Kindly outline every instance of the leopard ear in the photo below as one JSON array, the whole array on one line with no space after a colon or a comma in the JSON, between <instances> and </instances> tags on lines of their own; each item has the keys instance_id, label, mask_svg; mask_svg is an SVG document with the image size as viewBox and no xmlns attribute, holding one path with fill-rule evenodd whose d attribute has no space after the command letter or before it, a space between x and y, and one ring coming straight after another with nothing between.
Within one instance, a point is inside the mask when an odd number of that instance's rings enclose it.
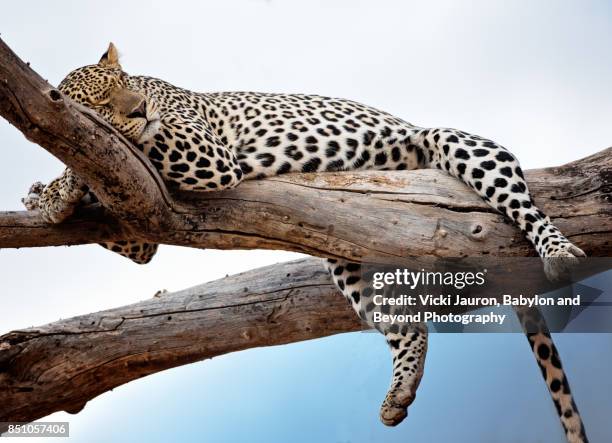
<instances>
[{"instance_id":1,"label":"leopard ear","mask_svg":"<svg viewBox=\"0 0 612 443\"><path fill-rule=\"evenodd\" d=\"M120 67L119 60L119 55L117 49L113 43L111 42L106 52L102 56L99 61L98 64L102 66L116 67Z\"/></svg>"}]
</instances>

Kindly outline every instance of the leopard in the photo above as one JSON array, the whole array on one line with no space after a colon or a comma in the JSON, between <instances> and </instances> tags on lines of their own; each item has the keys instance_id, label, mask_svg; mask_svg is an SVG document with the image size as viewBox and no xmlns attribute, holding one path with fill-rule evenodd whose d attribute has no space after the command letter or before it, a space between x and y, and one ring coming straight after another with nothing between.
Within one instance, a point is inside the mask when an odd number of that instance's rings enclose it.
<instances>
[{"instance_id":1,"label":"leopard","mask_svg":"<svg viewBox=\"0 0 612 443\"><path fill-rule=\"evenodd\" d=\"M243 180L255 180L292 172L311 173L372 170L395 171L430 168L441 170L461 181L491 207L519 229L541 258L546 276L551 280L558 280L586 254L561 233L548 216L535 205L519 162L509 150L492 140L460 130L444 127L419 127L383 111L349 100L316 95L250 92L193 92L154 77L130 75L123 70L116 47L112 42L97 63L74 69L57 86L64 96L95 111L143 152L167 184L182 191L213 192L237 187ZM423 375L429 330L424 322L400 326L394 325L377 326L384 335L392 355L393 371L391 383L380 410L380 419L385 425L394 426L403 422ZM536 312L517 311L521 324L539 325L525 333L555 406L569 443L585 443L588 439L556 347L542 317ZM42 218L49 223L61 223L71 216L75 209L92 191L69 167L61 176L32 193L30 206L39 210ZM361 319L370 320L373 291L367 273L362 272L362 263L336 258L323 259L332 281ZM157 252L159 245L130 239L100 245L139 264L147 264Z\"/></svg>"}]
</instances>

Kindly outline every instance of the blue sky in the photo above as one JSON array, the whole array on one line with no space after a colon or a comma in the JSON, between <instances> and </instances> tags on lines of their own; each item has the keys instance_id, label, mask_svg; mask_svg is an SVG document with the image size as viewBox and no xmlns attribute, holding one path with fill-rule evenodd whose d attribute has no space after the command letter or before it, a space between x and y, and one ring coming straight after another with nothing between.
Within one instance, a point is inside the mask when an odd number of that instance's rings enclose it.
<instances>
[{"instance_id":1,"label":"blue sky","mask_svg":"<svg viewBox=\"0 0 612 443\"><path fill-rule=\"evenodd\" d=\"M4 4L0 22L3 40L54 85L75 67L97 61L111 40L118 46L126 72L153 75L196 91L243 90L317 93L354 99L386 110L418 125L455 127L492 138L513 150L526 168L563 164L610 146L609 126L612 115L612 8L607 1L453 1L411 2L273 0L85 2L32 0ZM562 441L561 427L525 338L518 334L432 334L424 379L407 420L395 429L386 428L378 421L378 410L390 379L390 357L381 335L356 333L272 348L250 350L178 368L138 380L95 399L78 415L55 414L48 419L71 421L71 442L142 441L269 442L430 442L545 443ZM163 247L151 265L137 266L97 246L0 251L0 324L2 332L147 299L160 289L177 290L232 273L297 257L292 253L273 251L218 251ZM611 412L612 335L606 334L558 334L555 338L593 443L612 441ZM1 120L0 209L20 209L20 199L34 180L48 181L60 173L63 165Z\"/></svg>"}]
</instances>

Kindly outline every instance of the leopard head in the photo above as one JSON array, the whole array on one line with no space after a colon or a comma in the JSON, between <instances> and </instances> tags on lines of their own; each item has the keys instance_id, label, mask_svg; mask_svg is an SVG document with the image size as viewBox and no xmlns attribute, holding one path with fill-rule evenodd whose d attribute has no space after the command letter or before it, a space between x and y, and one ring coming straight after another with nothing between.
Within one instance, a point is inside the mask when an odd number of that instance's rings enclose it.
<instances>
[{"instance_id":1,"label":"leopard head","mask_svg":"<svg viewBox=\"0 0 612 443\"><path fill-rule=\"evenodd\" d=\"M108 49L102 56L97 64L84 66L69 73L60 84L58 88L63 93L79 103L94 110L103 118L130 140L136 143L142 143L153 137L160 127L160 118L157 106L153 100L138 91L129 88L129 76L122 69L119 63L118 51L114 45L110 42Z\"/></svg>"}]
</instances>

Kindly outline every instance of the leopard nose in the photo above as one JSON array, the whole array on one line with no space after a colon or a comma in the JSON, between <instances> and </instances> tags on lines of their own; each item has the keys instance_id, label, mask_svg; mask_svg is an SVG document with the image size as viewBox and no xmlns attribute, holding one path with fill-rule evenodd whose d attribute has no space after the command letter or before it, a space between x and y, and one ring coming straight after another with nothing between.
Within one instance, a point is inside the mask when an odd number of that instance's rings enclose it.
<instances>
[{"instance_id":1,"label":"leopard nose","mask_svg":"<svg viewBox=\"0 0 612 443\"><path fill-rule=\"evenodd\" d=\"M126 116L129 118L146 118L146 104L145 100L142 100L136 108L132 110L133 111Z\"/></svg>"}]
</instances>

